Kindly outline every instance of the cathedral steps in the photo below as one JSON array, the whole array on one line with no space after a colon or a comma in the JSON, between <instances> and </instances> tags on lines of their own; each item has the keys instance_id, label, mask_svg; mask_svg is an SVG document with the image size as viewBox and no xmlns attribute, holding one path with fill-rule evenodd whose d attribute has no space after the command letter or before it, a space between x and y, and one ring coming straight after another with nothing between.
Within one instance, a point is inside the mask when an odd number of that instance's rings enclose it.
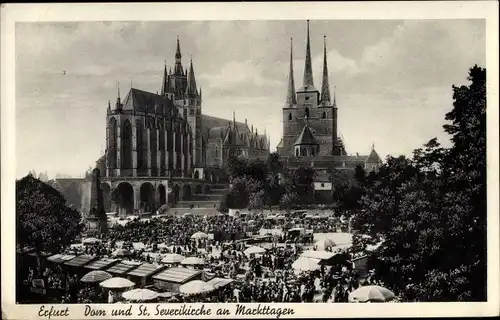
<instances>
[{"instance_id":1,"label":"cathedral steps","mask_svg":"<svg viewBox=\"0 0 500 320\"><path fill-rule=\"evenodd\" d=\"M219 194L215 194L215 193L213 194L195 194L192 196L192 200L197 201L208 201L212 200L216 201L220 201L223 195L223 193Z\"/></svg>"},{"instance_id":2,"label":"cathedral steps","mask_svg":"<svg viewBox=\"0 0 500 320\"><path fill-rule=\"evenodd\" d=\"M220 201L221 200L207 200L203 201L197 200L190 200L188 201L184 200L178 202L175 207L178 208L189 208L193 205L193 208L216 208Z\"/></svg>"},{"instance_id":3,"label":"cathedral steps","mask_svg":"<svg viewBox=\"0 0 500 320\"><path fill-rule=\"evenodd\" d=\"M218 213L216 208L191 208L193 209L187 208L180 208L174 207L176 208L170 208L169 211L169 215L182 216L187 213L189 213L198 216L203 216L207 215L210 216L215 215Z\"/></svg>"},{"instance_id":4,"label":"cathedral steps","mask_svg":"<svg viewBox=\"0 0 500 320\"><path fill-rule=\"evenodd\" d=\"M176 203L174 207L170 210L174 211L182 208L184 212L184 209L190 210L199 209L205 212L205 211L201 209L207 209L216 210L224 194L229 191L229 184L222 184L211 184L208 192L204 194L198 193L193 194L189 200L182 200Z\"/></svg>"}]
</instances>

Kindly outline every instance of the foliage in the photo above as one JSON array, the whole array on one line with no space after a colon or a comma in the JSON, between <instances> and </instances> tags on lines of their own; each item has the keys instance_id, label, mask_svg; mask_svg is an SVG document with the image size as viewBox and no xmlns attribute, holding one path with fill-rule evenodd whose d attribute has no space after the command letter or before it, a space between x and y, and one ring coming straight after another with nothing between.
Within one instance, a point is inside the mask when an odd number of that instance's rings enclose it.
<instances>
[{"instance_id":1,"label":"foliage","mask_svg":"<svg viewBox=\"0 0 500 320\"><path fill-rule=\"evenodd\" d=\"M299 201L299 197L297 193L291 192L293 193L286 193L281 197L280 204L280 208L286 210L287 212L291 209L293 208L294 204L295 204Z\"/></svg>"},{"instance_id":2,"label":"foliage","mask_svg":"<svg viewBox=\"0 0 500 320\"><path fill-rule=\"evenodd\" d=\"M264 190L261 190L256 192L250 193L249 199L249 203L248 208L251 210L257 210L259 211L263 209L264 205Z\"/></svg>"},{"instance_id":3,"label":"foliage","mask_svg":"<svg viewBox=\"0 0 500 320\"><path fill-rule=\"evenodd\" d=\"M16 208L17 244L21 247L26 247L34 249L37 254L44 252L53 253L60 252L72 243L77 235L79 235L83 227L80 213L66 205L66 199L54 188L28 174L26 177L16 181Z\"/></svg>"},{"instance_id":4,"label":"foliage","mask_svg":"<svg viewBox=\"0 0 500 320\"><path fill-rule=\"evenodd\" d=\"M442 148L436 138L432 139L421 148L414 151L413 159L389 157L378 173L369 175L363 182L364 195L360 202L363 209L358 211L353 222L360 234L370 235L374 241L385 240L377 252L378 260L375 265L378 275L387 286L408 300L427 301L484 301L486 297L486 123L486 70L475 66L470 71L469 86L453 87L454 109L445 116L450 123L444 124L444 130L451 135L452 148ZM357 235L354 239L354 246L367 247Z\"/></svg>"}]
</instances>

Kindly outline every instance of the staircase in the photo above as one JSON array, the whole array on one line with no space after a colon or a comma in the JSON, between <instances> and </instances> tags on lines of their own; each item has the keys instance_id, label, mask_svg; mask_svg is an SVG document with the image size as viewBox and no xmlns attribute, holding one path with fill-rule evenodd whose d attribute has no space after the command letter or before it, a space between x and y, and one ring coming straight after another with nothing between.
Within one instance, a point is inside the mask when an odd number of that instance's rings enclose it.
<instances>
[{"instance_id":1,"label":"staircase","mask_svg":"<svg viewBox=\"0 0 500 320\"><path fill-rule=\"evenodd\" d=\"M197 215L213 215L217 213L217 208L223 196L229 189L229 184L212 184L208 193L204 194L193 194L191 200L183 200L176 203L175 206L169 209L169 213L174 213L177 215L182 215L188 212Z\"/></svg>"}]
</instances>

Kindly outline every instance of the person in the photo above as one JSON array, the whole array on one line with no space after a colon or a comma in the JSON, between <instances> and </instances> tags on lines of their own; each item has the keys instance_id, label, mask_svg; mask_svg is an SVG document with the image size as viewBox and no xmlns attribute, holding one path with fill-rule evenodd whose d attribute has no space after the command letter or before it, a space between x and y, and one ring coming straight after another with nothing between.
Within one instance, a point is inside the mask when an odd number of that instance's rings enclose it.
<instances>
[{"instance_id":1,"label":"person","mask_svg":"<svg viewBox=\"0 0 500 320\"><path fill-rule=\"evenodd\" d=\"M108 303L112 304L113 302L114 304L114 296L112 291L110 289L108 296Z\"/></svg>"},{"instance_id":2,"label":"person","mask_svg":"<svg viewBox=\"0 0 500 320\"><path fill-rule=\"evenodd\" d=\"M235 298L237 303L239 303L239 299L240 291L236 286L233 291L233 297Z\"/></svg>"}]
</instances>

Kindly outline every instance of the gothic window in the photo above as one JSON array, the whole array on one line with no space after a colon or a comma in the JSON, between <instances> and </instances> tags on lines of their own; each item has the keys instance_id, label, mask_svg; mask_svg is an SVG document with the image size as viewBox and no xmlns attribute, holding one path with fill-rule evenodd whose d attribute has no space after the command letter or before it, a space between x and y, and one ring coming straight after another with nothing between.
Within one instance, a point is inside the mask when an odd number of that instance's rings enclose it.
<instances>
[{"instance_id":1,"label":"gothic window","mask_svg":"<svg viewBox=\"0 0 500 320\"><path fill-rule=\"evenodd\" d=\"M289 113L288 118L289 121L293 120L292 119L292 115L293 114Z\"/></svg>"},{"instance_id":2,"label":"gothic window","mask_svg":"<svg viewBox=\"0 0 500 320\"><path fill-rule=\"evenodd\" d=\"M306 101L309 100L309 96L306 96L305 99Z\"/></svg>"},{"instance_id":3,"label":"gothic window","mask_svg":"<svg viewBox=\"0 0 500 320\"><path fill-rule=\"evenodd\" d=\"M315 150L313 147L312 152L312 156L315 156Z\"/></svg>"},{"instance_id":4,"label":"gothic window","mask_svg":"<svg viewBox=\"0 0 500 320\"><path fill-rule=\"evenodd\" d=\"M194 115L195 111L194 109L190 109L190 115Z\"/></svg>"},{"instance_id":5,"label":"gothic window","mask_svg":"<svg viewBox=\"0 0 500 320\"><path fill-rule=\"evenodd\" d=\"M295 154L296 152L296 157L299 157L299 149L294 150L296 151Z\"/></svg>"},{"instance_id":6,"label":"gothic window","mask_svg":"<svg viewBox=\"0 0 500 320\"><path fill-rule=\"evenodd\" d=\"M322 117L324 119L326 119L326 112L323 112Z\"/></svg>"},{"instance_id":7,"label":"gothic window","mask_svg":"<svg viewBox=\"0 0 500 320\"><path fill-rule=\"evenodd\" d=\"M201 111L199 108L197 111L197 115L201 115Z\"/></svg>"},{"instance_id":8,"label":"gothic window","mask_svg":"<svg viewBox=\"0 0 500 320\"><path fill-rule=\"evenodd\" d=\"M143 142L142 135L143 133L141 129L141 125L140 120L136 120L136 140L137 160L137 168L142 168L143 166Z\"/></svg>"},{"instance_id":9,"label":"gothic window","mask_svg":"<svg viewBox=\"0 0 500 320\"><path fill-rule=\"evenodd\" d=\"M115 118L111 118L109 122L109 133L108 150L109 148L108 155L108 164L109 168L113 168L112 169L117 167L117 122Z\"/></svg>"},{"instance_id":10,"label":"gothic window","mask_svg":"<svg viewBox=\"0 0 500 320\"><path fill-rule=\"evenodd\" d=\"M307 152L305 148L302 148L301 155L302 156L307 156Z\"/></svg>"},{"instance_id":11,"label":"gothic window","mask_svg":"<svg viewBox=\"0 0 500 320\"><path fill-rule=\"evenodd\" d=\"M218 155L218 146L215 146L215 156L217 159Z\"/></svg>"},{"instance_id":12,"label":"gothic window","mask_svg":"<svg viewBox=\"0 0 500 320\"><path fill-rule=\"evenodd\" d=\"M123 125L122 131L121 134L121 143L122 153L121 164L123 169L131 169L132 167L132 127L131 123L127 120L126 120Z\"/></svg>"},{"instance_id":13,"label":"gothic window","mask_svg":"<svg viewBox=\"0 0 500 320\"><path fill-rule=\"evenodd\" d=\"M309 118L310 116L309 108L307 106L305 109L305 116Z\"/></svg>"}]
</instances>

